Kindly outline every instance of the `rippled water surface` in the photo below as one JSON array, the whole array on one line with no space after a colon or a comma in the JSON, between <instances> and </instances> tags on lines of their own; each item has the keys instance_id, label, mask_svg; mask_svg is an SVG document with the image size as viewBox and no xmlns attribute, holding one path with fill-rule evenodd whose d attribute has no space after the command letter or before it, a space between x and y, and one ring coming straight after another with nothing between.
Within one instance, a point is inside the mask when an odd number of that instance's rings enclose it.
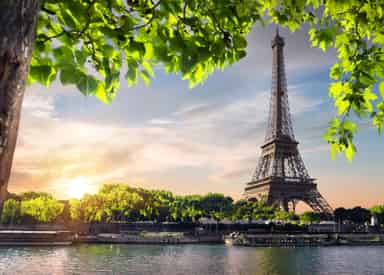
<instances>
[{"instance_id":1,"label":"rippled water surface","mask_svg":"<svg viewBox=\"0 0 384 275\"><path fill-rule=\"evenodd\" d=\"M266 248L232 247L221 245L185 245L181 246L139 245L79 245L66 247L0 247L0 274L154 274L158 275L163 274L196 274L200 275L207 274L282 274L286 275L295 274L384 274L384 247L317 247L295 248Z\"/></svg>"}]
</instances>

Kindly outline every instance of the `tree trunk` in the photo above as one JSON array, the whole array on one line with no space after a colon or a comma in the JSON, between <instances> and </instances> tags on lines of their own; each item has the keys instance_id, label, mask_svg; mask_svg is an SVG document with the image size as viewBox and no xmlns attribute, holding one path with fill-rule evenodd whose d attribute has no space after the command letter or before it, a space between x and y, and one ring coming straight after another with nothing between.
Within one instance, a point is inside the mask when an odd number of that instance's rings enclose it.
<instances>
[{"instance_id":1,"label":"tree trunk","mask_svg":"<svg viewBox=\"0 0 384 275\"><path fill-rule=\"evenodd\" d=\"M8 194L7 189L17 137L22 103L33 46L35 39L36 27L40 6L40 0L0 0L0 210Z\"/></svg>"}]
</instances>

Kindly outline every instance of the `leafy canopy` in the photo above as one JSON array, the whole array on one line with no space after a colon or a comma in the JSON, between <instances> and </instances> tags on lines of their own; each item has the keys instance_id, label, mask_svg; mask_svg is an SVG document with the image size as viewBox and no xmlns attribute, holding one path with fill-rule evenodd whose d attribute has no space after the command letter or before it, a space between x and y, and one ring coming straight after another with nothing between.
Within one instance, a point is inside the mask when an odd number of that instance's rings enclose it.
<instances>
[{"instance_id":1,"label":"leafy canopy","mask_svg":"<svg viewBox=\"0 0 384 275\"><path fill-rule=\"evenodd\" d=\"M283 218L287 220L293 217L290 214L280 211L275 207L266 205L265 202L253 202L241 200L234 203L232 198L216 193L209 193L205 195L196 195L176 196L170 192L159 190L149 190L141 188L136 188L123 184L104 184L97 194L90 195L86 195L79 200L70 200L70 219L75 221L92 222L115 222L138 221L155 221L162 222L166 221L177 222L196 222L201 218L208 218L217 220L228 219L234 220L245 219L264 219Z\"/></svg>"},{"instance_id":2,"label":"leafy canopy","mask_svg":"<svg viewBox=\"0 0 384 275\"><path fill-rule=\"evenodd\" d=\"M177 73L190 82L191 88L202 81L217 68L222 69L244 57L247 44L246 36L256 22L263 23L275 23L286 26L293 32L304 25L309 26L309 37L313 46L323 49L336 48L338 52L338 62L330 69L330 78L334 81L329 88L329 95L333 98L338 115L332 120L324 137L331 145L332 156L344 151L348 159L352 159L356 149L352 142L357 129L357 119L368 116L381 134L384 121L384 57L383 53L384 33L383 15L384 0L289 0L285 1L271 0L70 0L44 0L42 5L38 26L35 48L32 59L29 80L32 83L36 81L48 85L58 77L63 85L74 84L84 95L93 95L106 102L113 100L119 88L122 71L130 86L136 84L139 77L148 85L154 74L154 67L159 65L170 73Z\"/></svg>"},{"instance_id":3,"label":"leafy canopy","mask_svg":"<svg viewBox=\"0 0 384 275\"><path fill-rule=\"evenodd\" d=\"M64 208L64 204L53 198L52 196L45 193L36 193L30 192L29 194L23 193L25 194L18 195L16 199L12 198L5 201L0 222L4 224L37 223L51 223L57 220L57 219L63 212ZM26 194L28 196L23 196Z\"/></svg>"},{"instance_id":4,"label":"leafy canopy","mask_svg":"<svg viewBox=\"0 0 384 275\"><path fill-rule=\"evenodd\" d=\"M216 68L222 68L226 65L234 62L245 56L246 41L245 36L251 28L255 20L259 18L260 6L256 1L252 0L241 3L237 1L159 0L155 2L150 0L44 0L40 15L35 50L33 55L30 74L30 82L37 81L48 86L58 75L62 84L75 84L83 94L96 96L104 102L110 102L115 96L119 86L122 67L127 68L125 76L130 86L136 84L140 76L147 85L154 74L154 66L161 63L167 72L181 73L183 78L189 80L192 86L202 81Z\"/></svg>"},{"instance_id":5,"label":"leafy canopy","mask_svg":"<svg viewBox=\"0 0 384 275\"><path fill-rule=\"evenodd\" d=\"M84 222L88 223L99 222L107 223L140 221L175 222L197 222L201 219L213 219L217 221L260 220L285 221L291 223L310 224L319 222L328 218L325 213L305 212L299 215L289 212L282 211L276 206L268 206L264 200L257 201L239 200L234 202L232 198L218 193L209 193L205 195L193 195L177 196L168 191L137 188L122 183L106 184L101 187L98 193L91 195L87 194L80 199L71 199L68 203L56 200L53 196L47 193L28 192L15 195L5 201L0 220L0 224L24 224L47 223L78 222ZM359 224L369 222L371 215L375 215L378 219L380 224L384 225L384 205L376 205L369 209L355 207L350 209L338 208L334 210L335 220L339 222L349 221Z\"/></svg>"}]
</instances>

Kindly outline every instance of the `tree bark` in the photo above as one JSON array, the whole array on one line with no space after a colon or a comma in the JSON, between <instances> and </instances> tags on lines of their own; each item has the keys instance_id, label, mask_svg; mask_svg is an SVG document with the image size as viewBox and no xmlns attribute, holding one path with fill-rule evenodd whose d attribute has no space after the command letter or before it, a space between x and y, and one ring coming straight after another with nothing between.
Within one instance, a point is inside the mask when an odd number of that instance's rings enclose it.
<instances>
[{"instance_id":1,"label":"tree bark","mask_svg":"<svg viewBox=\"0 0 384 275\"><path fill-rule=\"evenodd\" d=\"M36 27L40 6L40 0L0 0L0 210L8 194L7 190L18 132L22 103L31 57L33 46L35 39Z\"/></svg>"}]
</instances>

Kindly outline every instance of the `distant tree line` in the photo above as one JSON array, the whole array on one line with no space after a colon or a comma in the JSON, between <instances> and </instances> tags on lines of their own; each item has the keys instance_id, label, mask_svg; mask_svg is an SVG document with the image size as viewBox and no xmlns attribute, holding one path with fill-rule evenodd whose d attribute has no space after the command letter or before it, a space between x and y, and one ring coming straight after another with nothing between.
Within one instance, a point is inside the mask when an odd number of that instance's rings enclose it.
<instances>
[{"instance_id":1,"label":"distant tree line","mask_svg":"<svg viewBox=\"0 0 384 275\"><path fill-rule=\"evenodd\" d=\"M43 223L51 223L56 221L64 212L64 203L60 202L51 195L47 193L41 192L26 192L19 195L13 195L7 199L3 206L0 220L2 224L20 224Z\"/></svg>"},{"instance_id":2,"label":"distant tree line","mask_svg":"<svg viewBox=\"0 0 384 275\"><path fill-rule=\"evenodd\" d=\"M336 221L341 223L348 222L359 224L368 223L373 215L377 216L378 221L380 224L384 224L384 205L377 205L368 209L360 207L356 207L348 209L342 207L335 209L334 213L335 219Z\"/></svg>"},{"instance_id":3,"label":"distant tree line","mask_svg":"<svg viewBox=\"0 0 384 275\"><path fill-rule=\"evenodd\" d=\"M225 219L230 220L275 220L306 224L318 222L325 218L321 213L307 212L299 215L289 212L281 211L278 207L268 206L264 201L255 201L239 200L235 202L232 198L218 193L209 193L205 195L191 195L179 196L167 191L138 188L131 187L125 184L104 184L97 194L86 194L80 199L71 199L67 201L59 201L49 194L40 192L28 192L10 196L4 204L2 215L0 220L2 224L64 223L70 222L103 223L142 221L171 222L196 222L201 218L209 218L217 221ZM372 214L378 215L379 221L384 222L384 205L372 207L370 210L359 207L351 209L339 208L335 210L335 221L350 221L356 223L363 223L369 220Z\"/></svg>"}]
</instances>

